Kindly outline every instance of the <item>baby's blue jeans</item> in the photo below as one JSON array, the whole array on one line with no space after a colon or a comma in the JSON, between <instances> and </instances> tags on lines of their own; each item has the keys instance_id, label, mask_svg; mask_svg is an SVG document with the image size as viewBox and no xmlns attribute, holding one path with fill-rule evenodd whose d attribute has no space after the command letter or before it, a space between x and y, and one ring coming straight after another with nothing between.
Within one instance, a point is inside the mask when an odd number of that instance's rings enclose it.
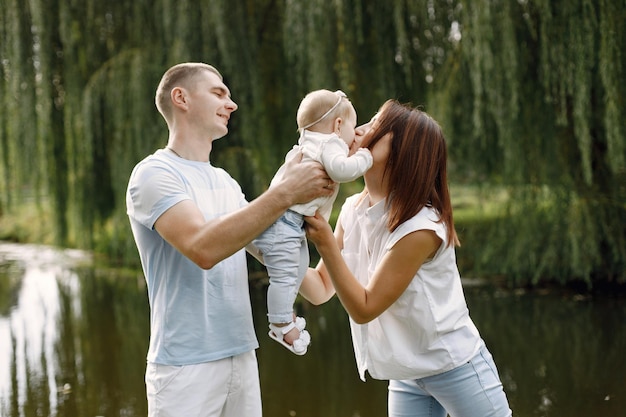
<instances>
[{"instance_id":1,"label":"baby's blue jeans","mask_svg":"<svg viewBox=\"0 0 626 417\"><path fill-rule=\"evenodd\" d=\"M269 277L269 286L267 296L268 317L269 323L289 323L293 321L293 306L301 284L309 264L309 255L304 225L303 215L289 210L271 226L267 229L254 241L254 245L261 251Z\"/></svg>"}]
</instances>

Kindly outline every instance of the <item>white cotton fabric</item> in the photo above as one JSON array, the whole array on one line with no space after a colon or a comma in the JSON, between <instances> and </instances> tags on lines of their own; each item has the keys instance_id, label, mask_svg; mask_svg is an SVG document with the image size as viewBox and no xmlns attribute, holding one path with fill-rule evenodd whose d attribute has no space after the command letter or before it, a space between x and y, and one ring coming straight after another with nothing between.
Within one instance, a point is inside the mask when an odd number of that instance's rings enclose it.
<instances>
[{"instance_id":1,"label":"white cotton fabric","mask_svg":"<svg viewBox=\"0 0 626 417\"><path fill-rule=\"evenodd\" d=\"M302 161L315 161L321 163L331 179L338 183L350 182L362 176L373 165L373 159L369 150L364 148L359 149L353 155L348 156L349 150L348 145L340 137L333 133L328 134L303 130L297 144L286 155L285 162L292 160L300 152L304 153ZM336 186L333 195L326 197L320 197L307 203L294 205L289 209L306 216L313 216L318 209L323 217L328 219L340 187ZM279 168L275 175L270 186L282 179L284 172L284 165Z\"/></svg>"},{"instance_id":2,"label":"white cotton fabric","mask_svg":"<svg viewBox=\"0 0 626 417\"><path fill-rule=\"evenodd\" d=\"M377 318L366 324L360 325L349 319L359 375L364 381L366 369L374 379L394 379L398 380L422 378L450 370L470 360L480 350L481 340L478 330L472 321L466 304L456 263L454 246L447 246L446 225L438 222L439 216L436 210L427 206L415 216L399 226L394 232L389 232L387 225L387 214L384 200L370 208L368 196L356 195L346 200L340 215L340 221L344 231L342 254L349 268L363 286L367 285L377 266L390 249L406 235L419 230L433 230L442 240L442 244L434 257L423 264L403 294L384 312Z\"/></svg>"},{"instance_id":3,"label":"white cotton fabric","mask_svg":"<svg viewBox=\"0 0 626 417\"><path fill-rule=\"evenodd\" d=\"M128 215L139 252L146 281L151 310L150 323L150 339L147 362L168 365L188 365L223 359L259 348L254 330L249 292L247 264L245 250L240 250L208 270L203 270L162 238L154 228L155 221L167 210L181 201L192 200L201 211L206 221L224 216L248 204L237 182L224 170L214 167L210 163L185 160L160 149L139 163L131 173L126 198Z\"/></svg>"}]
</instances>

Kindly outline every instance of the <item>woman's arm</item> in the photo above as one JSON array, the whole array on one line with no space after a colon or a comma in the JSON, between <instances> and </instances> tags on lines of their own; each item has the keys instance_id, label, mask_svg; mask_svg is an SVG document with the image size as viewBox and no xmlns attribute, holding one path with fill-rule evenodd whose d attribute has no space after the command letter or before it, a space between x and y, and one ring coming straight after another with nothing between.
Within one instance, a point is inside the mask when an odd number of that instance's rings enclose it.
<instances>
[{"instance_id":1,"label":"woman's arm","mask_svg":"<svg viewBox=\"0 0 626 417\"><path fill-rule=\"evenodd\" d=\"M383 258L377 267L367 286L363 287L349 270L336 244L331 244L328 238L325 221L317 216L307 219L307 235L314 243L323 260L328 275L343 306L354 321L361 324L369 322L377 317L399 298L406 289L418 270L425 261L435 253L441 244L441 240L433 231L423 230L412 232L398 241L394 246Z\"/></svg>"},{"instance_id":2,"label":"woman's arm","mask_svg":"<svg viewBox=\"0 0 626 417\"><path fill-rule=\"evenodd\" d=\"M315 305L319 305L328 301L335 293L335 291L329 276L324 266L323 260L320 260L316 268L308 268L303 281L300 287L299 292L306 300Z\"/></svg>"},{"instance_id":3,"label":"woman's arm","mask_svg":"<svg viewBox=\"0 0 626 417\"><path fill-rule=\"evenodd\" d=\"M301 285L299 292L303 297L313 304L318 305L326 302L335 294L335 290L323 260L322 258L315 269L309 268ZM334 235L329 224L323 217L316 214L321 219L320 226L325 227L323 233L325 233L330 245L335 244L340 252L343 244L343 229L339 220L336 225Z\"/></svg>"}]
</instances>

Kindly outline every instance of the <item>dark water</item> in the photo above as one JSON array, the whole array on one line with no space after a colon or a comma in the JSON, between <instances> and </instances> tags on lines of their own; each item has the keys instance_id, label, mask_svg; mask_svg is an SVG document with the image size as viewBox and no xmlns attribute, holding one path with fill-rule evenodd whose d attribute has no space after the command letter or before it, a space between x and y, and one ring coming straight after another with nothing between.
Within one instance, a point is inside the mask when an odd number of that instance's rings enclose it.
<instances>
[{"instance_id":1,"label":"dark water","mask_svg":"<svg viewBox=\"0 0 626 417\"><path fill-rule=\"evenodd\" d=\"M58 251L46 247L0 244L0 416L144 416L146 411L143 377L148 336L148 305L142 276L136 273L93 266L89 258L80 252ZM471 314L495 358L515 416L557 416L561 417L626 416L626 301L622 298L592 298L500 292L468 284L465 288ZM370 380L361 383L356 372L346 316L336 299L320 307L300 304L301 312L307 319L313 342L305 357L296 357L266 336L264 289L252 287L252 294L257 332L261 347L258 352L265 417L370 417L386 415L386 382Z\"/></svg>"}]
</instances>

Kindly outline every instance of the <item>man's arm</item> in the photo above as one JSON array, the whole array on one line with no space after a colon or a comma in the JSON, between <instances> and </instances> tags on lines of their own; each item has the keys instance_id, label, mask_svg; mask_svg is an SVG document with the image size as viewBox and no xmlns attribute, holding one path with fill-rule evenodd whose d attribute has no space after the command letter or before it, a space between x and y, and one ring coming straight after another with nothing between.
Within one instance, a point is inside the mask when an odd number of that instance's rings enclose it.
<instances>
[{"instance_id":1,"label":"man's arm","mask_svg":"<svg viewBox=\"0 0 626 417\"><path fill-rule=\"evenodd\" d=\"M329 195L334 191L325 187L329 181L329 177L319 164L311 162L301 163L301 155L286 165L286 171L283 179L245 207L225 216L207 222L198 208L192 200L185 200L173 206L156 220L155 229L165 240L203 269L210 269L219 262L235 253L244 247L274 222L286 209L295 204L306 202L323 195Z\"/></svg>"}]
</instances>

